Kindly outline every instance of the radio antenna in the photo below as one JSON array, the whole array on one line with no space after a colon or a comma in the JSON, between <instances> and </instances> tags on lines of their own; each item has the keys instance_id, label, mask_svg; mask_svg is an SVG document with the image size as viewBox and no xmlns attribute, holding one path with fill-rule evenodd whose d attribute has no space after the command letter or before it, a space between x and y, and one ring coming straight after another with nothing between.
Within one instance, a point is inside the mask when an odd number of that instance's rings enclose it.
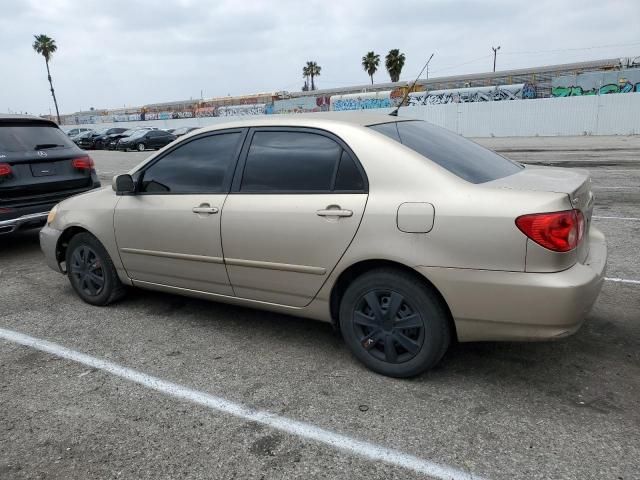
<instances>
[{"instance_id":1,"label":"radio antenna","mask_svg":"<svg viewBox=\"0 0 640 480\"><path fill-rule=\"evenodd\" d=\"M388 114L391 116L398 116L398 112L400 108L404 103L408 97L410 91L412 91L420 77L429 64L434 55L433 52L418 75L413 83L410 88L407 89L404 95L402 100L395 110Z\"/></svg>"}]
</instances>

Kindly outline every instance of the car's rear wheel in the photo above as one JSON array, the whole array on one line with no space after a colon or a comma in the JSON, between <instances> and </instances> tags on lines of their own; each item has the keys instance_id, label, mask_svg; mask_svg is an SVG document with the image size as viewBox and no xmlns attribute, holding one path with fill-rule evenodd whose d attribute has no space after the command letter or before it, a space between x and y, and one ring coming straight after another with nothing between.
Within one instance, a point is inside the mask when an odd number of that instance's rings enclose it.
<instances>
[{"instance_id":1,"label":"car's rear wheel","mask_svg":"<svg viewBox=\"0 0 640 480\"><path fill-rule=\"evenodd\" d=\"M145 150L145 145L143 143L139 143L137 146L137 150L141 152Z\"/></svg>"},{"instance_id":2,"label":"car's rear wheel","mask_svg":"<svg viewBox=\"0 0 640 480\"><path fill-rule=\"evenodd\" d=\"M391 377L409 377L417 375L431 368L439 362L449 345L451 334L446 311L436 293L410 274L396 269L381 269L368 272L357 278L347 288L341 301L339 315L340 326L344 339L354 355L371 370Z\"/></svg>"},{"instance_id":3,"label":"car's rear wheel","mask_svg":"<svg viewBox=\"0 0 640 480\"><path fill-rule=\"evenodd\" d=\"M113 263L106 250L96 237L88 233L79 233L70 240L66 253L66 269L71 284L75 291L85 302L95 305L106 305L120 299L125 293L125 287L119 280Z\"/></svg>"}]
</instances>

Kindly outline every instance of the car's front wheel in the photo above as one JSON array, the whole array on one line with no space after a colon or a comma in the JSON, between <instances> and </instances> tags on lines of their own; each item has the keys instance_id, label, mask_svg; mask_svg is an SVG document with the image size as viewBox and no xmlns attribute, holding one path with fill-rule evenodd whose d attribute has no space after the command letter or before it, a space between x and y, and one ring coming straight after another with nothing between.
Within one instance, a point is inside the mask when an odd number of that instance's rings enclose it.
<instances>
[{"instance_id":1,"label":"car's front wheel","mask_svg":"<svg viewBox=\"0 0 640 480\"><path fill-rule=\"evenodd\" d=\"M139 143L137 146L137 150L141 152L145 150L145 145L143 143Z\"/></svg>"},{"instance_id":2,"label":"car's front wheel","mask_svg":"<svg viewBox=\"0 0 640 480\"><path fill-rule=\"evenodd\" d=\"M357 278L347 287L340 304L339 318L342 335L354 355L370 369L384 375L395 377L409 377L417 375L435 366L441 359L449 345L451 336L447 313L437 294L412 275L403 271L385 268L368 272Z\"/></svg>"},{"instance_id":3,"label":"car's front wheel","mask_svg":"<svg viewBox=\"0 0 640 480\"><path fill-rule=\"evenodd\" d=\"M88 233L79 233L70 240L66 253L66 269L71 285L79 296L87 303L103 306L113 302L123 297L125 293L125 287L118 277L112 261L103 245L92 235Z\"/></svg>"}]
</instances>

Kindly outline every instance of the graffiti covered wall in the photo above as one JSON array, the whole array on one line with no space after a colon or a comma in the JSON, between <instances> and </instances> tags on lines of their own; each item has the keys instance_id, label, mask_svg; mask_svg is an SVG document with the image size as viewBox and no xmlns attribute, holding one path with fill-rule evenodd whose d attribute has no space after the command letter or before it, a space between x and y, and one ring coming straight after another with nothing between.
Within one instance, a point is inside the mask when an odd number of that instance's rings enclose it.
<instances>
[{"instance_id":1,"label":"graffiti covered wall","mask_svg":"<svg viewBox=\"0 0 640 480\"><path fill-rule=\"evenodd\" d=\"M265 114L265 104L248 104L244 105L234 105L228 106L218 107L216 112L218 117L236 116L259 115Z\"/></svg>"},{"instance_id":2,"label":"graffiti covered wall","mask_svg":"<svg viewBox=\"0 0 640 480\"><path fill-rule=\"evenodd\" d=\"M391 97L392 91L369 92L340 95L335 95L330 97L330 110L335 111L360 110L365 109L389 108L395 106L395 99Z\"/></svg>"},{"instance_id":3,"label":"graffiti covered wall","mask_svg":"<svg viewBox=\"0 0 640 480\"><path fill-rule=\"evenodd\" d=\"M572 75L557 77L552 79L552 97L559 97L599 95L617 93L621 93L640 92L640 69L623 69L625 70L606 72L589 72L576 75Z\"/></svg>"},{"instance_id":4,"label":"graffiti covered wall","mask_svg":"<svg viewBox=\"0 0 640 480\"><path fill-rule=\"evenodd\" d=\"M279 114L302 113L329 111L330 99L328 96L306 96L302 97L292 98L274 101L272 106L267 113Z\"/></svg>"},{"instance_id":5,"label":"graffiti covered wall","mask_svg":"<svg viewBox=\"0 0 640 480\"><path fill-rule=\"evenodd\" d=\"M408 99L408 105L412 106L423 105L435 105L453 103L463 103L514 100L531 99L536 97L536 93L535 86L527 83L519 84L466 88L443 90L436 90L410 93Z\"/></svg>"}]
</instances>

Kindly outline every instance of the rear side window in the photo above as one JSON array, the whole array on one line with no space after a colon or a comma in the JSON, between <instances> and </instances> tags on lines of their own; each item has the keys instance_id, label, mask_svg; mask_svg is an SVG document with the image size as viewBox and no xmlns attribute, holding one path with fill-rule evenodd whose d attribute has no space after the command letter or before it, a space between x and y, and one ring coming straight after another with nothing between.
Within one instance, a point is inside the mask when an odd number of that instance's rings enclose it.
<instances>
[{"instance_id":1,"label":"rear side window","mask_svg":"<svg viewBox=\"0 0 640 480\"><path fill-rule=\"evenodd\" d=\"M359 170L350 154L343 150L336 176L334 191L363 191L365 187L364 180Z\"/></svg>"},{"instance_id":2,"label":"rear side window","mask_svg":"<svg viewBox=\"0 0 640 480\"><path fill-rule=\"evenodd\" d=\"M287 131L259 131L254 134L246 159L240 190L252 192L286 192L327 191L331 190L335 173L343 148L332 139L319 134Z\"/></svg>"},{"instance_id":3,"label":"rear side window","mask_svg":"<svg viewBox=\"0 0 640 480\"><path fill-rule=\"evenodd\" d=\"M7 152L19 152L40 150L56 148L74 147L74 143L70 140L68 136L57 127L35 123L0 123L0 153Z\"/></svg>"},{"instance_id":4,"label":"rear side window","mask_svg":"<svg viewBox=\"0 0 640 480\"><path fill-rule=\"evenodd\" d=\"M423 121L405 121L373 125L371 128L399 142L431 160L461 178L472 183L483 183L514 174L521 170L522 166L503 157L494 152L445 129L433 125Z\"/></svg>"},{"instance_id":5,"label":"rear side window","mask_svg":"<svg viewBox=\"0 0 640 480\"><path fill-rule=\"evenodd\" d=\"M241 133L227 133L195 139L175 149L163 157L156 163L144 171L141 190L148 193L213 193L226 192L239 147Z\"/></svg>"}]
</instances>

